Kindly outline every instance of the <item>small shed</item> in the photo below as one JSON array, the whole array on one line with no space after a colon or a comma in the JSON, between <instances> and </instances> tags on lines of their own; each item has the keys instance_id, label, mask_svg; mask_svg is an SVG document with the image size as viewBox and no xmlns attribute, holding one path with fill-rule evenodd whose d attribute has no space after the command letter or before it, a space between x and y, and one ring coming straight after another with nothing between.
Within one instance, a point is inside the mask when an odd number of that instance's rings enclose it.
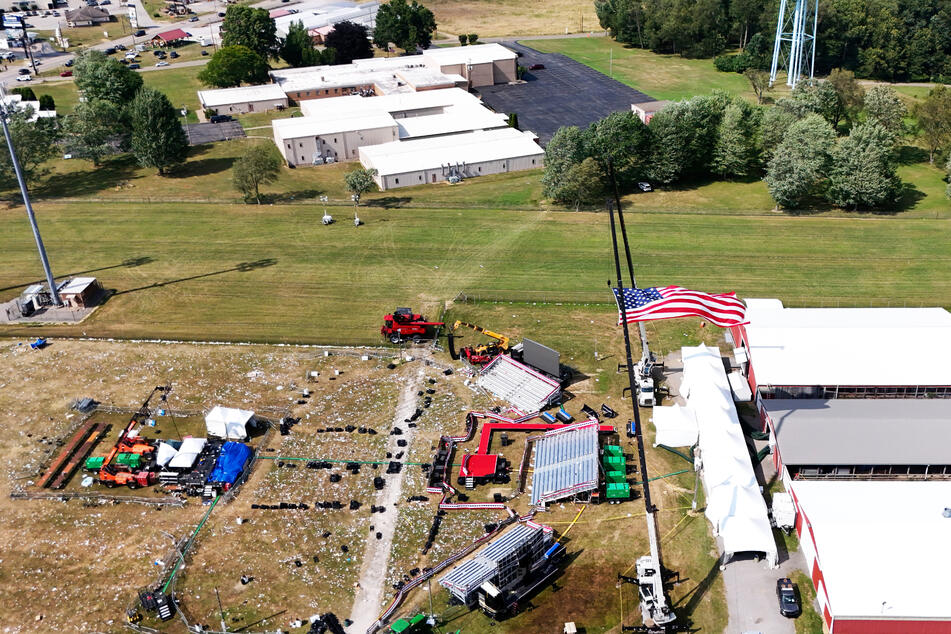
<instances>
[{"instance_id":1,"label":"small shed","mask_svg":"<svg viewBox=\"0 0 951 634\"><path fill-rule=\"evenodd\" d=\"M102 291L102 287L95 277L78 277L70 280L59 287L59 293L62 301L67 307L77 309L87 308L93 306L99 298Z\"/></svg>"},{"instance_id":2,"label":"small shed","mask_svg":"<svg viewBox=\"0 0 951 634\"><path fill-rule=\"evenodd\" d=\"M184 39L190 37L188 33L181 29L174 29L156 34L151 40L152 46L165 46L176 43Z\"/></svg>"},{"instance_id":3,"label":"small shed","mask_svg":"<svg viewBox=\"0 0 951 634\"><path fill-rule=\"evenodd\" d=\"M673 102L666 100L662 100L660 101L651 101L633 104L631 107L632 111L637 114L644 124L648 124L655 114L656 114L673 103Z\"/></svg>"},{"instance_id":4,"label":"small shed","mask_svg":"<svg viewBox=\"0 0 951 634\"><path fill-rule=\"evenodd\" d=\"M253 424L255 413L251 411L219 406L215 406L205 417L207 433L211 436L222 438L243 440L248 437L247 428L249 424Z\"/></svg>"}]
</instances>

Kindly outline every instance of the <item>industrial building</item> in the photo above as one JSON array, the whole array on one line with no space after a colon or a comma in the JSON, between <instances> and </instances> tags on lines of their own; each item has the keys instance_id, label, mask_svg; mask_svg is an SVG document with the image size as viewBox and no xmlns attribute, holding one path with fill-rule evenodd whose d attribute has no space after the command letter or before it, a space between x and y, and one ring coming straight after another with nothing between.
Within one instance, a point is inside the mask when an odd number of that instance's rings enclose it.
<instances>
[{"instance_id":1,"label":"industrial building","mask_svg":"<svg viewBox=\"0 0 951 634\"><path fill-rule=\"evenodd\" d=\"M320 164L327 162L356 159L360 148L365 145L385 143L398 140L398 129L394 120L389 114L381 112L361 115L332 118L304 117L272 120L272 126L275 143L289 166Z\"/></svg>"},{"instance_id":2,"label":"industrial building","mask_svg":"<svg viewBox=\"0 0 951 634\"><path fill-rule=\"evenodd\" d=\"M288 106L288 98L280 87L272 84L257 86L250 86L210 90L198 91L198 98L203 110L214 110L216 114L241 114L274 110L282 110Z\"/></svg>"},{"instance_id":3,"label":"industrial building","mask_svg":"<svg viewBox=\"0 0 951 634\"><path fill-rule=\"evenodd\" d=\"M283 10L280 15L272 15L278 36L282 38L286 37L291 24L299 22L314 36L317 31L324 35L337 23L346 21L365 26L372 35L375 25L376 15L379 8L379 2L374 1L358 5L353 2L338 1L331 4L322 4L315 6L309 6L305 3L295 5L293 10Z\"/></svg>"},{"instance_id":4,"label":"industrial building","mask_svg":"<svg viewBox=\"0 0 951 634\"><path fill-rule=\"evenodd\" d=\"M365 167L378 170L375 180L381 190L444 181L454 182L473 177L543 167L544 151L537 143L534 133L507 128L389 143L359 148L360 161Z\"/></svg>"},{"instance_id":5,"label":"industrial building","mask_svg":"<svg viewBox=\"0 0 951 634\"><path fill-rule=\"evenodd\" d=\"M273 82L281 87L290 99L297 102L355 94L366 95L383 95L457 87L469 89L501 83L516 81L516 53L498 44L484 44L471 46L427 50L418 55L356 60L350 64L273 70L269 73Z\"/></svg>"},{"instance_id":6,"label":"industrial building","mask_svg":"<svg viewBox=\"0 0 951 634\"><path fill-rule=\"evenodd\" d=\"M786 308L778 299L746 299L748 324L732 327L730 331L735 356L756 398L951 398L951 374L947 361L951 356L951 313L941 308Z\"/></svg>"}]
</instances>

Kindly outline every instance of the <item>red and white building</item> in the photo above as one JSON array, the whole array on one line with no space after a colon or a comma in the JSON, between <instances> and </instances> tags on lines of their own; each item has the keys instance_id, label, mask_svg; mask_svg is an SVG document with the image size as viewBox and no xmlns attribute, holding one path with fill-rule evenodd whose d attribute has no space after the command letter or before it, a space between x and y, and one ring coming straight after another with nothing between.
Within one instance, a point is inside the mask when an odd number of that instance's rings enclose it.
<instances>
[{"instance_id":1,"label":"red and white building","mask_svg":"<svg viewBox=\"0 0 951 634\"><path fill-rule=\"evenodd\" d=\"M785 308L778 299L746 299L748 325L731 328L735 359L755 396L765 430L769 430L774 463L797 509L796 529L826 629L836 634L951 634L948 572L951 568L951 313L941 308Z\"/></svg>"}]
</instances>

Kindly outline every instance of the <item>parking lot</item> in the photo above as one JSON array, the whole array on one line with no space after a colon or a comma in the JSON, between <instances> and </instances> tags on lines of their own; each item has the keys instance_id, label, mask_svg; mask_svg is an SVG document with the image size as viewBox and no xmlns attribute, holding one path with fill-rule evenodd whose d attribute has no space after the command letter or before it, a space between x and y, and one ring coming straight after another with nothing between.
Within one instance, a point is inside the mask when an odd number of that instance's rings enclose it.
<instances>
[{"instance_id":1,"label":"parking lot","mask_svg":"<svg viewBox=\"0 0 951 634\"><path fill-rule=\"evenodd\" d=\"M583 127L613 112L630 110L631 104L652 101L652 97L631 88L591 68L560 54L546 54L514 42L504 42L505 46L522 54L517 63L527 68L536 64L544 65L543 69L526 71L524 77L526 83L513 85L501 84L477 89L485 104L497 111L517 114L520 129L534 131L538 136L541 144L545 145L559 127L571 125Z\"/></svg>"}]
</instances>

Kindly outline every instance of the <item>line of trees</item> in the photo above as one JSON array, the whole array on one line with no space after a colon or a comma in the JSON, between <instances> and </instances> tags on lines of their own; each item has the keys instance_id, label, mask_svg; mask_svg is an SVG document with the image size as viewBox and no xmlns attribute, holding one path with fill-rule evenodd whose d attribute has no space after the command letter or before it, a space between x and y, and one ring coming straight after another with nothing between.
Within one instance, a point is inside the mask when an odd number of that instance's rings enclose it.
<instances>
[{"instance_id":1,"label":"line of trees","mask_svg":"<svg viewBox=\"0 0 951 634\"><path fill-rule=\"evenodd\" d=\"M849 71L839 71L826 80L801 83L793 93L771 106L759 106L720 91L673 104L656 114L646 126L631 112L614 113L584 129L565 127L558 130L546 148L546 165L543 177L544 195L553 201L577 208L587 204L599 204L608 191L608 171L613 168L621 192L633 192L640 179L666 185L703 181L711 178L740 179L763 178L778 207L793 209L825 201L847 209L873 209L894 205L903 191L896 171L901 143L908 134L918 131L932 149L932 160L951 149L951 92L939 85L916 109L917 129L910 130L904 102L890 86L877 85L865 92Z\"/></svg>"},{"instance_id":2,"label":"line of trees","mask_svg":"<svg viewBox=\"0 0 951 634\"><path fill-rule=\"evenodd\" d=\"M816 60L817 74L827 74L833 67L851 70L861 77L898 81L918 80L947 81L951 76L951 0L823 0L819 6ZM752 59L730 61L739 67L722 69L742 72L750 67L762 67L762 43L771 55L779 2L775 0L594 0L601 27L609 30L618 41L635 47L692 57L712 57L730 48L746 49L749 44L759 47Z\"/></svg>"}]
</instances>

